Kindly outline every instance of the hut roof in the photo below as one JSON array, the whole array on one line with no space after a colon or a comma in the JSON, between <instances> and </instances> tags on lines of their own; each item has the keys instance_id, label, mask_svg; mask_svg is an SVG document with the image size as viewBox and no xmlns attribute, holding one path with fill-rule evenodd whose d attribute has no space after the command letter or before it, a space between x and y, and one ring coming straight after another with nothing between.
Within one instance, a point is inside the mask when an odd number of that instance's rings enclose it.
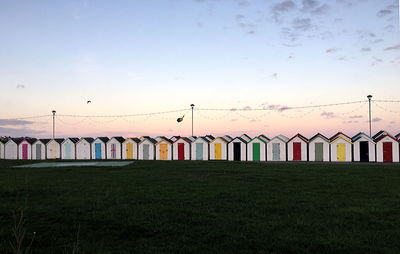
<instances>
[{"instance_id":1,"label":"hut roof","mask_svg":"<svg viewBox=\"0 0 400 254\"><path fill-rule=\"evenodd\" d=\"M330 138L330 142L332 142L341 137L343 138L350 143L351 143L351 138L345 134L341 132L339 132L337 133Z\"/></svg>"},{"instance_id":2,"label":"hut roof","mask_svg":"<svg viewBox=\"0 0 400 254\"><path fill-rule=\"evenodd\" d=\"M191 142L192 144L192 140L188 139L190 138L185 137L181 137L179 138L172 143L174 143L180 140L184 140L186 142L190 144Z\"/></svg>"},{"instance_id":3,"label":"hut roof","mask_svg":"<svg viewBox=\"0 0 400 254\"><path fill-rule=\"evenodd\" d=\"M329 143L330 141L327 137L320 133L317 133L317 134L310 138L309 141L310 142L314 140L319 137L320 138L324 140Z\"/></svg>"},{"instance_id":4,"label":"hut roof","mask_svg":"<svg viewBox=\"0 0 400 254\"><path fill-rule=\"evenodd\" d=\"M92 142L93 144L94 138L88 137L83 137L85 138L81 138L83 139L89 143L91 144Z\"/></svg>"},{"instance_id":5,"label":"hut roof","mask_svg":"<svg viewBox=\"0 0 400 254\"><path fill-rule=\"evenodd\" d=\"M368 135L362 132L359 132L359 133L352 137L352 142L355 142L363 137L364 137L371 141L372 142L374 142L374 140Z\"/></svg>"},{"instance_id":6,"label":"hut roof","mask_svg":"<svg viewBox=\"0 0 400 254\"><path fill-rule=\"evenodd\" d=\"M299 134L297 134L288 140L288 142L289 142L297 137L304 141L306 143L310 142L309 141L307 138L302 135L298 133Z\"/></svg>"},{"instance_id":7,"label":"hut roof","mask_svg":"<svg viewBox=\"0 0 400 254\"><path fill-rule=\"evenodd\" d=\"M206 137L198 137L192 142L196 142L197 140L201 140L208 143L211 141Z\"/></svg>"},{"instance_id":8,"label":"hut roof","mask_svg":"<svg viewBox=\"0 0 400 254\"><path fill-rule=\"evenodd\" d=\"M109 141L112 139L114 139L118 141L119 143L123 143L125 140L126 139L120 136L115 136L117 137L112 137Z\"/></svg>"},{"instance_id":9,"label":"hut roof","mask_svg":"<svg viewBox=\"0 0 400 254\"><path fill-rule=\"evenodd\" d=\"M236 137L229 142L230 143L231 143L235 141L236 140L238 140L243 143L247 144L248 142L248 141L240 137Z\"/></svg>"},{"instance_id":10,"label":"hut roof","mask_svg":"<svg viewBox=\"0 0 400 254\"><path fill-rule=\"evenodd\" d=\"M377 138L373 140L377 143L383 139L387 137L391 138L392 139L397 142L398 140L394 137L388 133L383 133L385 134L382 134L378 136L377 137Z\"/></svg>"}]
</instances>

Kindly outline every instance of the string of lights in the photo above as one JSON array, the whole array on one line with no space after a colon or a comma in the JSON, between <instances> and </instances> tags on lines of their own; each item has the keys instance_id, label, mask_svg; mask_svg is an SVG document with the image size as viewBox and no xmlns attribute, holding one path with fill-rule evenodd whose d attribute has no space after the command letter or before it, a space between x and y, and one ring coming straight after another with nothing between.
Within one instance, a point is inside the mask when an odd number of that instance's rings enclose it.
<instances>
[{"instance_id":1,"label":"string of lights","mask_svg":"<svg viewBox=\"0 0 400 254\"><path fill-rule=\"evenodd\" d=\"M384 107L380 105L374 101L373 104L380 109L384 111L396 114L400 114L400 111L391 110Z\"/></svg>"}]
</instances>

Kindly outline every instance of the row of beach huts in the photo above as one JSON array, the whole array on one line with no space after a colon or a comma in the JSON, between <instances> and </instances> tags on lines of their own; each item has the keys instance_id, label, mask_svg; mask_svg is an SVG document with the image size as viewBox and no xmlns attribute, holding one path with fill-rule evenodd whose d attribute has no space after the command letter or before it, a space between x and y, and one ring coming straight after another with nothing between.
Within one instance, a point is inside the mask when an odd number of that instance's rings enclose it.
<instances>
[{"instance_id":1,"label":"row of beach huts","mask_svg":"<svg viewBox=\"0 0 400 254\"><path fill-rule=\"evenodd\" d=\"M270 139L264 135L251 138L246 134L233 138L228 135L220 137L214 137L210 135L198 137L193 136L189 137L174 136L170 138L159 136L155 138L144 136L139 138L107 137L89 138L91 137L58 139L15 138L7 137L0 138L0 159L41 160L52 159L85 160L102 160L106 159L121 160L218 160L241 161L300 161L341 162L399 162L400 140L400 134L394 136L385 131L381 131L372 137L363 133L359 133L352 138L340 132L329 138L319 133L309 139L300 134L288 138L282 135L276 136Z\"/></svg>"}]
</instances>

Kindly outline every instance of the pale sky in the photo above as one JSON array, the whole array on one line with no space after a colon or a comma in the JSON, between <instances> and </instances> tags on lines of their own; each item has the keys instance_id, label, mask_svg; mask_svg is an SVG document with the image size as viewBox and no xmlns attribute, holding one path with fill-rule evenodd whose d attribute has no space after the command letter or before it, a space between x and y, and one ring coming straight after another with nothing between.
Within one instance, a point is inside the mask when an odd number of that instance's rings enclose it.
<instances>
[{"instance_id":1,"label":"pale sky","mask_svg":"<svg viewBox=\"0 0 400 254\"><path fill-rule=\"evenodd\" d=\"M329 136L340 130L351 136L359 131L368 132L368 105L364 103L310 110L291 110L279 111L280 107L310 105L366 100L367 94L372 94L376 100L400 100L400 40L398 0L167 0L127 1L17 1L0 0L0 135L47 137L51 135L51 117L16 120L4 119L51 114L54 108L58 114L89 115L116 115L155 112L189 108L192 102L196 108L268 108L278 109L263 112L241 111L195 111L195 135L212 134L216 135L241 133L291 136L299 132L309 137L319 132ZM90 136L191 135L191 111L180 112L146 117L104 118L83 118L57 117L57 136ZM384 128L396 135L400 130L400 103L373 103L374 132ZM177 123L176 118L184 115L184 122Z\"/></svg>"}]
</instances>

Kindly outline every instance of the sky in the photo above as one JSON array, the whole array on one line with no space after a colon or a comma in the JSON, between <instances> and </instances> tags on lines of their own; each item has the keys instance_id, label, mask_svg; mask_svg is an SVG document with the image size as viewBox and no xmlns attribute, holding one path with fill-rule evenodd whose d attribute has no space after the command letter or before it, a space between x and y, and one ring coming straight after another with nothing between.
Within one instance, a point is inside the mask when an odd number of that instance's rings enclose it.
<instances>
[{"instance_id":1,"label":"sky","mask_svg":"<svg viewBox=\"0 0 400 254\"><path fill-rule=\"evenodd\" d=\"M280 134L290 136L300 133L310 137L319 132L329 136L341 130L351 136L361 131L368 133L368 102L308 109L293 109L293 107L368 100L365 96L372 94L374 100L400 100L400 37L398 0L169 0L127 1L43 1L0 0L0 135L50 137L52 132L51 110L56 110L56 137L120 136L131 137L146 135L154 136L191 135L191 117L190 104L195 104L194 116L194 135L238 135L245 132L251 135L265 134L270 137ZM383 129L395 134L400 132L400 102L372 102L373 133ZM108 115L115 116L170 111L179 110L179 112L151 115L123 117L92 117ZM175 120L184 115L184 120L179 123ZM211 108L232 110L202 110ZM87 116L91 117L73 117L64 115Z\"/></svg>"}]
</instances>

